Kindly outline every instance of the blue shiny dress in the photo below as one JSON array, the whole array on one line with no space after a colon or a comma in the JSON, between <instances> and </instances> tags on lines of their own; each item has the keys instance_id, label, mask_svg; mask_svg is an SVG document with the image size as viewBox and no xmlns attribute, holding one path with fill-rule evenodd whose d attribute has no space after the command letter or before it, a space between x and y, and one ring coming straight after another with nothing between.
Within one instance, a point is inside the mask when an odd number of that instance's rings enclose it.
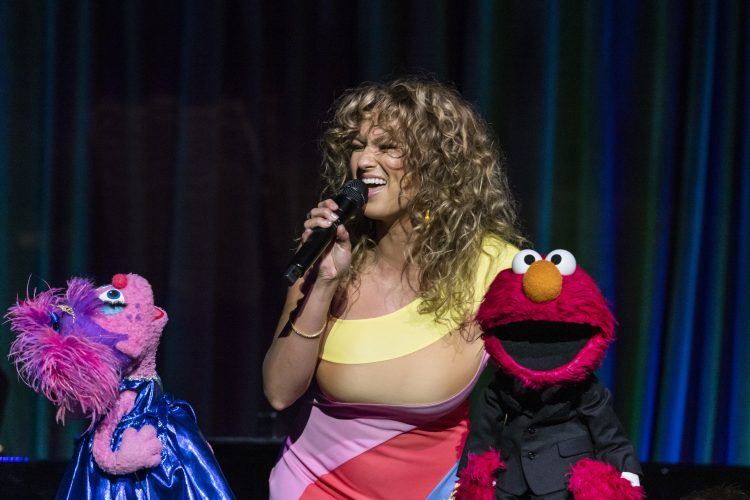
<instances>
[{"instance_id":1,"label":"blue shiny dress","mask_svg":"<svg viewBox=\"0 0 750 500\"><path fill-rule=\"evenodd\" d=\"M120 391L131 390L137 393L133 409L120 420L113 434L113 451L119 447L123 432L130 427L139 429L146 424L154 426L163 445L161 464L153 468L140 470L127 475L112 475L101 470L94 460L91 450L94 438L94 430L82 434L72 461L67 470L57 494L57 499L231 499L234 497L210 447L198 429L194 411L187 402L173 399L171 395L163 393L160 379L156 377L152 379L125 379L121 382Z\"/></svg>"}]
</instances>

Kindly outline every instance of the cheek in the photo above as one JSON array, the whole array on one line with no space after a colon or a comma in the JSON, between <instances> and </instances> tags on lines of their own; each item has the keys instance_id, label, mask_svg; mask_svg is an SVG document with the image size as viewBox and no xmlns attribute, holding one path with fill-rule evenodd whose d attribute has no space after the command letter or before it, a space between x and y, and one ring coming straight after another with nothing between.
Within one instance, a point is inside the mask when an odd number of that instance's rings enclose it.
<instances>
[{"instance_id":1,"label":"cheek","mask_svg":"<svg viewBox=\"0 0 750 500\"><path fill-rule=\"evenodd\" d=\"M94 320L101 326L109 331L128 334L143 329L143 324L148 321L143 313L141 304L129 304L123 311L118 314L97 316Z\"/></svg>"}]
</instances>

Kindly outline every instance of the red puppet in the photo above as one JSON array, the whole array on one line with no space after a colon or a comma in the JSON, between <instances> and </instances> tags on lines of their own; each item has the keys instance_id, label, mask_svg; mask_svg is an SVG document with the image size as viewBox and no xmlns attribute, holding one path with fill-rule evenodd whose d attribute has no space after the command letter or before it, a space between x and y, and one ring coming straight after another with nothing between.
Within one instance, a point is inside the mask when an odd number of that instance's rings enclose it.
<instances>
[{"instance_id":1,"label":"red puppet","mask_svg":"<svg viewBox=\"0 0 750 500\"><path fill-rule=\"evenodd\" d=\"M512 267L499 273L487 292L477 315L487 351L499 368L493 381L485 390L471 426L462 458L459 484L455 495L457 499L507 499L514 498L577 499L642 499L643 494L639 478L641 471L635 452L612 408L610 392L599 383L593 372L601 364L609 344L615 337L615 320L593 279L577 266L574 256L566 250L555 250L544 258L532 250L524 250L515 256Z\"/></svg>"}]
</instances>

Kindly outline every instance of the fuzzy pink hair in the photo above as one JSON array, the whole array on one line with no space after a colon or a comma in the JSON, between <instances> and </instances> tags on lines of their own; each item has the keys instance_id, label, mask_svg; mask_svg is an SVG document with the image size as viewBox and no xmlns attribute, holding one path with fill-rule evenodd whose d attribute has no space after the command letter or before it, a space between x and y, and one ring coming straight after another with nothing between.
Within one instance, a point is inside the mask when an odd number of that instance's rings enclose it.
<instances>
[{"instance_id":1,"label":"fuzzy pink hair","mask_svg":"<svg viewBox=\"0 0 750 500\"><path fill-rule=\"evenodd\" d=\"M504 372L521 380L524 386L537 390L550 385L584 380L601 364L609 344L615 337L615 320L604 298L592 278L579 267L571 275L563 276L562 292L552 301L536 303L523 293L523 274L517 274L510 269L500 272L489 288L479 309L476 318L482 329L486 350ZM560 322L588 325L594 329L594 335L572 361L560 367L547 371L537 371L521 366L507 353L498 339L489 333L493 328L525 321L537 321Z\"/></svg>"},{"instance_id":2,"label":"fuzzy pink hair","mask_svg":"<svg viewBox=\"0 0 750 500\"><path fill-rule=\"evenodd\" d=\"M478 455L469 453L466 467L461 471L459 483L455 495L455 500L493 500L494 496L496 479L495 474L497 470L507 467L502 461L499 452L491 448L490 450Z\"/></svg>"},{"instance_id":3,"label":"fuzzy pink hair","mask_svg":"<svg viewBox=\"0 0 750 500\"><path fill-rule=\"evenodd\" d=\"M625 500L642 500L644 496L643 488L639 486L635 487L626 479L622 478L616 469L610 464L587 458L585 458L572 465L568 489L573 495L576 500L598 500L602 499Z\"/></svg>"},{"instance_id":4,"label":"fuzzy pink hair","mask_svg":"<svg viewBox=\"0 0 750 500\"><path fill-rule=\"evenodd\" d=\"M117 351L113 346L127 337L106 330L92 321L100 304L96 290L89 281L77 277L68 282L67 292L63 295L60 289L51 289L16 303L9 310L6 316L16 337L11 345L9 356L15 365L21 379L34 390L42 394L58 407L56 418L63 423L67 412L91 418L90 427L109 410L117 397L122 371L129 361L128 357ZM58 322L52 321L53 313Z\"/></svg>"}]
</instances>

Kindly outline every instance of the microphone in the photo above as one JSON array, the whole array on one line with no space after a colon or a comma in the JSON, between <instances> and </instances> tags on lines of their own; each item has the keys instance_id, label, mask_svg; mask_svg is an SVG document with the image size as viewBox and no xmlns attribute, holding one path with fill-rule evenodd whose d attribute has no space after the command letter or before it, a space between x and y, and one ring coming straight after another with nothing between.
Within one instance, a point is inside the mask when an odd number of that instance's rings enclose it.
<instances>
[{"instance_id":1,"label":"microphone","mask_svg":"<svg viewBox=\"0 0 750 500\"><path fill-rule=\"evenodd\" d=\"M336 213L339 217L331 226L314 228L312 233L306 242L299 248L283 276L290 285L302 276L318 259L334 238L338 226L345 223L355 216L363 207L368 198L368 189L365 183L357 178L345 184L333 199L338 206Z\"/></svg>"}]
</instances>

